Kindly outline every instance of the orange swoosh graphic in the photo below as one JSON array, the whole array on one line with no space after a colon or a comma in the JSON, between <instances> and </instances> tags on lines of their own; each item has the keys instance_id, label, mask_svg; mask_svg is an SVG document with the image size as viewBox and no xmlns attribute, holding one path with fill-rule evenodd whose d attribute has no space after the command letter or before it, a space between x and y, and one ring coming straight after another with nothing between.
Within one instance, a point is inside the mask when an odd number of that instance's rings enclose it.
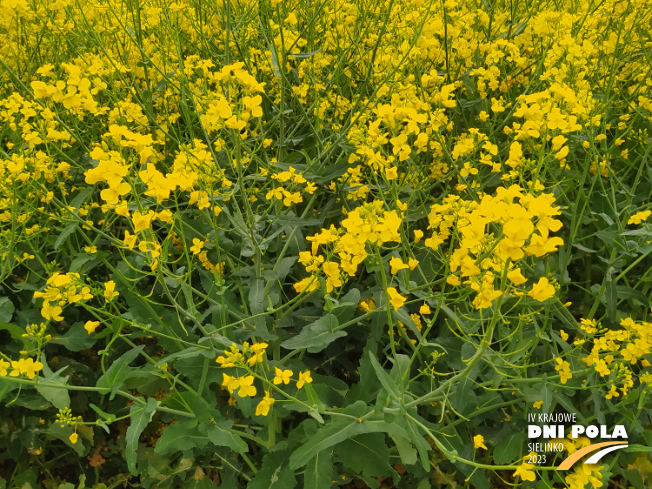
<instances>
[{"instance_id":1,"label":"orange swoosh graphic","mask_svg":"<svg viewBox=\"0 0 652 489\"><path fill-rule=\"evenodd\" d=\"M577 461L589 453L608 446L617 445L625 445L628 443L625 441L616 441L612 442L606 442L590 445L574 453L562 462L557 468L557 470L567 470L571 468Z\"/></svg>"}]
</instances>

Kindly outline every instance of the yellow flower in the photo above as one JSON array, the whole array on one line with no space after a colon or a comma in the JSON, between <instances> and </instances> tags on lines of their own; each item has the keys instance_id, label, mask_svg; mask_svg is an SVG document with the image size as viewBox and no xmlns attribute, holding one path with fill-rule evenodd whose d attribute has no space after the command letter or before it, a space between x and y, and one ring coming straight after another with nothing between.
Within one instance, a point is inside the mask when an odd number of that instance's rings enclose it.
<instances>
[{"instance_id":1,"label":"yellow flower","mask_svg":"<svg viewBox=\"0 0 652 489\"><path fill-rule=\"evenodd\" d=\"M163 222L170 224L173 222L174 216L172 212L166 209L162 211L161 211L156 214L157 219L158 219Z\"/></svg>"},{"instance_id":2,"label":"yellow flower","mask_svg":"<svg viewBox=\"0 0 652 489\"><path fill-rule=\"evenodd\" d=\"M312 383L313 380L311 376L310 371L305 371L307 372L300 372L299 375L299 379L297 382L297 388L300 389L304 386L305 383Z\"/></svg>"},{"instance_id":3,"label":"yellow flower","mask_svg":"<svg viewBox=\"0 0 652 489\"><path fill-rule=\"evenodd\" d=\"M205 243L197 238L193 238L193 246L190 247L190 251L195 255L199 254Z\"/></svg>"},{"instance_id":4,"label":"yellow flower","mask_svg":"<svg viewBox=\"0 0 652 489\"><path fill-rule=\"evenodd\" d=\"M420 230L415 230L414 233L414 244L419 243L419 241L423 238L424 234L424 232Z\"/></svg>"},{"instance_id":5,"label":"yellow flower","mask_svg":"<svg viewBox=\"0 0 652 489\"><path fill-rule=\"evenodd\" d=\"M269 412L271 405L276 401L270 396L269 392L266 392L265 396L260 402L257 406L255 414L257 415L267 416Z\"/></svg>"},{"instance_id":6,"label":"yellow flower","mask_svg":"<svg viewBox=\"0 0 652 489\"><path fill-rule=\"evenodd\" d=\"M476 449L481 448L485 450L487 450L487 448L485 444L484 443L484 439L482 435L477 435L473 437L474 448Z\"/></svg>"},{"instance_id":7,"label":"yellow flower","mask_svg":"<svg viewBox=\"0 0 652 489\"><path fill-rule=\"evenodd\" d=\"M567 341L569 337L569 336L562 328L560 331L560 335L563 341Z\"/></svg>"},{"instance_id":8,"label":"yellow flower","mask_svg":"<svg viewBox=\"0 0 652 489\"><path fill-rule=\"evenodd\" d=\"M63 320L63 316L61 316L62 308L59 306L52 307L50 304L46 303L41 310L42 316L46 319L52 319L59 322Z\"/></svg>"},{"instance_id":9,"label":"yellow flower","mask_svg":"<svg viewBox=\"0 0 652 489\"><path fill-rule=\"evenodd\" d=\"M365 313L372 311L376 309L376 306L373 298L369 298L371 299L365 299L360 301L358 305L358 309Z\"/></svg>"},{"instance_id":10,"label":"yellow flower","mask_svg":"<svg viewBox=\"0 0 652 489\"><path fill-rule=\"evenodd\" d=\"M431 313L431 310L428 304L424 304L420 307L419 311L422 315L426 315Z\"/></svg>"},{"instance_id":11,"label":"yellow flower","mask_svg":"<svg viewBox=\"0 0 652 489\"><path fill-rule=\"evenodd\" d=\"M541 409L541 408L543 404L543 400L541 400L533 403L533 407L537 409Z\"/></svg>"},{"instance_id":12,"label":"yellow flower","mask_svg":"<svg viewBox=\"0 0 652 489\"><path fill-rule=\"evenodd\" d=\"M570 371L570 363L565 361L562 358L558 357L556 359L557 364L554 369L559 372L560 378L561 383L564 384L573 377Z\"/></svg>"},{"instance_id":13,"label":"yellow flower","mask_svg":"<svg viewBox=\"0 0 652 489\"><path fill-rule=\"evenodd\" d=\"M69 439L72 444L76 444L78 440L78 436L77 433L74 433L70 435Z\"/></svg>"},{"instance_id":14,"label":"yellow flower","mask_svg":"<svg viewBox=\"0 0 652 489\"><path fill-rule=\"evenodd\" d=\"M254 378L252 375L247 375L249 376L242 377L238 379L239 390L238 393L239 397L255 396L257 392L256 386L253 386Z\"/></svg>"},{"instance_id":15,"label":"yellow flower","mask_svg":"<svg viewBox=\"0 0 652 489\"><path fill-rule=\"evenodd\" d=\"M293 374L293 371L288 369L289 370L284 370L284 371L280 369L275 367L275 371L276 375L273 380L273 383L277 385L283 383L287 385L287 383L288 385Z\"/></svg>"},{"instance_id":16,"label":"yellow flower","mask_svg":"<svg viewBox=\"0 0 652 489\"><path fill-rule=\"evenodd\" d=\"M11 364L2 359L0 359L0 376L6 376L7 374L7 369Z\"/></svg>"},{"instance_id":17,"label":"yellow flower","mask_svg":"<svg viewBox=\"0 0 652 489\"><path fill-rule=\"evenodd\" d=\"M628 225L633 224L639 225L643 220L644 222L649 217L652 212L652 211L648 210L640 212L639 212L630 217L627 223Z\"/></svg>"},{"instance_id":18,"label":"yellow flower","mask_svg":"<svg viewBox=\"0 0 652 489\"><path fill-rule=\"evenodd\" d=\"M393 275L397 274L399 270L406 269L410 268L402 260L402 259L395 257L393 257L389 262L389 264L391 268L391 274Z\"/></svg>"},{"instance_id":19,"label":"yellow flower","mask_svg":"<svg viewBox=\"0 0 652 489\"><path fill-rule=\"evenodd\" d=\"M135 233L137 233L150 227L151 221L155 218L156 214L151 210L146 214L144 215L137 211L133 213L132 220L133 224Z\"/></svg>"},{"instance_id":20,"label":"yellow flower","mask_svg":"<svg viewBox=\"0 0 652 489\"><path fill-rule=\"evenodd\" d=\"M522 284L526 282L527 280L522 274L519 267L515 269L508 272L507 277L513 284L517 286Z\"/></svg>"},{"instance_id":21,"label":"yellow flower","mask_svg":"<svg viewBox=\"0 0 652 489\"><path fill-rule=\"evenodd\" d=\"M391 298L390 302L396 311L403 306L407 298L401 295L400 295L394 287L387 288L387 292Z\"/></svg>"},{"instance_id":22,"label":"yellow flower","mask_svg":"<svg viewBox=\"0 0 652 489\"><path fill-rule=\"evenodd\" d=\"M524 481L536 481L536 474L532 469L532 465L528 463L524 463L518 467L514 473L514 477L520 476Z\"/></svg>"},{"instance_id":23,"label":"yellow flower","mask_svg":"<svg viewBox=\"0 0 652 489\"><path fill-rule=\"evenodd\" d=\"M131 235L129 231L125 230L125 236L123 240L124 245L128 247L130 248L128 249L133 249L134 245L135 245L137 240L137 236L135 235Z\"/></svg>"},{"instance_id":24,"label":"yellow flower","mask_svg":"<svg viewBox=\"0 0 652 489\"><path fill-rule=\"evenodd\" d=\"M90 334L94 332L96 328L100 325L100 321L87 321L84 326L84 329Z\"/></svg>"},{"instance_id":25,"label":"yellow flower","mask_svg":"<svg viewBox=\"0 0 652 489\"><path fill-rule=\"evenodd\" d=\"M115 285L116 285L114 281L109 281L104 284L105 288L105 290L103 294L105 298L106 302L108 302L112 300L119 295L119 294L120 293L115 291Z\"/></svg>"},{"instance_id":26,"label":"yellow flower","mask_svg":"<svg viewBox=\"0 0 652 489\"><path fill-rule=\"evenodd\" d=\"M385 171L385 175L387 179L388 180L392 180L398 178L398 172L396 167L391 167L393 168L390 168Z\"/></svg>"},{"instance_id":27,"label":"yellow flower","mask_svg":"<svg viewBox=\"0 0 652 489\"><path fill-rule=\"evenodd\" d=\"M538 301L542 302L554 296L555 292L554 286L550 284L547 278L541 277L538 283L533 286L532 290L527 295Z\"/></svg>"},{"instance_id":28,"label":"yellow flower","mask_svg":"<svg viewBox=\"0 0 652 489\"><path fill-rule=\"evenodd\" d=\"M222 386L226 387L229 391L232 394L239 386L239 382L237 378L228 375L224 373L223 374L223 379Z\"/></svg>"},{"instance_id":29,"label":"yellow flower","mask_svg":"<svg viewBox=\"0 0 652 489\"><path fill-rule=\"evenodd\" d=\"M38 371L43 370L43 364L40 362L36 362L31 358L26 359L21 359L17 361L12 361L11 366L13 370L8 374L12 377L17 377L22 374L26 374L29 379L33 379ZM7 367L9 367L9 363L0 360L0 376L5 376L7 372Z\"/></svg>"}]
</instances>

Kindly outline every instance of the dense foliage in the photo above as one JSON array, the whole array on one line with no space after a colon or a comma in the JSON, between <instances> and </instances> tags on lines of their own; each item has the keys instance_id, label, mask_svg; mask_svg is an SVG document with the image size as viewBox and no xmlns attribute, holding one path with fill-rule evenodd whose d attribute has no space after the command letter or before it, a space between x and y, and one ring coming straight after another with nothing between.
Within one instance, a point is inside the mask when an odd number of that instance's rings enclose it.
<instances>
[{"instance_id":1,"label":"dense foliage","mask_svg":"<svg viewBox=\"0 0 652 489\"><path fill-rule=\"evenodd\" d=\"M561 487L650 487L652 324L649 320L652 279L651 167L652 134L652 4L647 0L445 0L263 0L53 0L2 0L0 7L0 488L295 488ZM591 442L587 437L560 440L566 449L539 465L529 463L526 426L529 414L571 412L585 424L625 425L630 445L595 465L578 464L568 472L555 471L558 461Z\"/></svg>"}]
</instances>

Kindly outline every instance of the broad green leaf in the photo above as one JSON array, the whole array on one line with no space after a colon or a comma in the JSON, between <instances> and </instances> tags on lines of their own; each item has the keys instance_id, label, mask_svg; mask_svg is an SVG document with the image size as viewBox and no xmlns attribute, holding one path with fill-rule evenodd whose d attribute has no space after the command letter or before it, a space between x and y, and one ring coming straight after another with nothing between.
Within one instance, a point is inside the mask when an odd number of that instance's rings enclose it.
<instances>
[{"instance_id":1,"label":"broad green leaf","mask_svg":"<svg viewBox=\"0 0 652 489\"><path fill-rule=\"evenodd\" d=\"M105 420L112 422L117 418L114 414L107 413L94 404L93 405L92 403L88 405Z\"/></svg>"},{"instance_id":2,"label":"broad green leaf","mask_svg":"<svg viewBox=\"0 0 652 489\"><path fill-rule=\"evenodd\" d=\"M56 387L48 387L48 384L52 384L61 385L66 383L68 377L63 378L59 374L68 367L64 367L55 373L52 372L47 364L45 357L45 353L43 353L40 360L43 365L43 371L44 379L36 388L39 393L46 399L51 402L53 406L59 409L69 408L70 404L70 397L67 389Z\"/></svg>"},{"instance_id":3,"label":"broad green leaf","mask_svg":"<svg viewBox=\"0 0 652 489\"><path fill-rule=\"evenodd\" d=\"M417 461L417 451L410 442L408 438L395 434L390 434L390 436L396 445L403 465L414 465Z\"/></svg>"},{"instance_id":4,"label":"broad green leaf","mask_svg":"<svg viewBox=\"0 0 652 489\"><path fill-rule=\"evenodd\" d=\"M256 279L251 279L250 284L251 282L248 299L249 297L250 312L253 314L259 314L263 312L265 308L264 305L265 296L264 291L265 281L261 278Z\"/></svg>"},{"instance_id":5,"label":"broad green leaf","mask_svg":"<svg viewBox=\"0 0 652 489\"><path fill-rule=\"evenodd\" d=\"M637 290L630 287L618 285L616 287L618 299L630 299L635 300L640 303L646 307L649 307L649 300L647 296L641 292Z\"/></svg>"},{"instance_id":6,"label":"broad green leaf","mask_svg":"<svg viewBox=\"0 0 652 489\"><path fill-rule=\"evenodd\" d=\"M380 477L392 475L393 470L389 464L389 450L385 442L384 435L380 433L369 433L360 435L350 439L345 440L334 447L334 452L342 463L347 467L355 471L369 477Z\"/></svg>"},{"instance_id":7,"label":"broad green leaf","mask_svg":"<svg viewBox=\"0 0 652 489\"><path fill-rule=\"evenodd\" d=\"M180 421L165 428L161 437L158 441L155 447L155 452L162 455L182 451L189 450L197 447L202 448L207 445L209 440L206 435L200 433L197 427L197 421L194 419L184 421Z\"/></svg>"},{"instance_id":8,"label":"broad green leaf","mask_svg":"<svg viewBox=\"0 0 652 489\"><path fill-rule=\"evenodd\" d=\"M24 339L22 335L27 331L18 326L4 321L0 321L0 330L4 330L8 331L12 338L13 339L22 343L26 344L25 337Z\"/></svg>"},{"instance_id":9,"label":"broad green leaf","mask_svg":"<svg viewBox=\"0 0 652 489\"><path fill-rule=\"evenodd\" d=\"M332 484L333 463L330 451L326 450L316 454L307 464L304 476L304 489L330 489Z\"/></svg>"},{"instance_id":10,"label":"broad green leaf","mask_svg":"<svg viewBox=\"0 0 652 489\"><path fill-rule=\"evenodd\" d=\"M285 450L268 453L264 456L261 470L257 473L247 486L247 489L293 489L297 484L294 472L288 465L288 458L289 452Z\"/></svg>"},{"instance_id":11,"label":"broad green leaf","mask_svg":"<svg viewBox=\"0 0 652 489\"><path fill-rule=\"evenodd\" d=\"M69 272L72 273L78 272L84 264L90 261L96 260L98 257L84 253L76 257L72 262L69 269ZM88 269L83 271L88 272Z\"/></svg>"},{"instance_id":12,"label":"broad green leaf","mask_svg":"<svg viewBox=\"0 0 652 489\"><path fill-rule=\"evenodd\" d=\"M63 345L68 350L77 352L91 347L97 340L96 335L88 333L84 328L83 323L79 322L73 325L63 336L53 338L50 343Z\"/></svg>"},{"instance_id":13,"label":"broad green leaf","mask_svg":"<svg viewBox=\"0 0 652 489\"><path fill-rule=\"evenodd\" d=\"M536 402L543 401L543 404L537 412L544 413L548 413L552 402L553 392L553 386L544 382L540 387L525 387L522 392L526 401L531 404Z\"/></svg>"},{"instance_id":14,"label":"broad green leaf","mask_svg":"<svg viewBox=\"0 0 652 489\"><path fill-rule=\"evenodd\" d=\"M0 321L7 322L11 321L15 309L14 305L8 297L0 297Z\"/></svg>"},{"instance_id":15,"label":"broad green leaf","mask_svg":"<svg viewBox=\"0 0 652 489\"><path fill-rule=\"evenodd\" d=\"M206 425L200 425L200 431L206 434L211 442L212 443L218 446L225 446L237 453L244 453L248 452L249 448L246 442L244 442L240 436L230 430L233 425L233 421L229 420L219 421L214 426Z\"/></svg>"},{"instance_id":16,"label":"broad green leaf","mask_svg":"<svg viewBox=\"0 0 652 489\"><path fill-rule=\"evenodd\" d=\"M78 227L78 223L74 222L65 228L59 235L55 241L53 248L56 250L58 249L68 236L70 236Z\"/></svg>"},{"instance_id":17,"label":"broad green leaf","mask_svg":"<svg viewBox=\"0 0 652 489\"><path fill-rule=\"evenodd\" d=\"M111 392L110 400L113 400L117 391L126 379L130 370L129 364L137 357L144 347L144 344L128 351L118 359L114 361L110 368L106 372L97 382L96 387L106 390L104 393Z\"/></svg>"},{"instance_id":18,"label":"broad green leaf","mask_svg":"<svg viewBox=\"0 0 652 489\"><path fill-rule=\"evenodd\" d=\"M136 464L137 460L136 454L138 446L138 441L141 434L154 415L158 402L153 398L149 398L146 406L133 405L131 409L131 423L126 432L125 440L126 444L125 453L128 469L132 475L137 476Z\"/></svg>"},{"instance_id":19,"label":"broad green leaf","mask_svg":"<svg viewBox=\"0 0 652 489\"><path fill-rule=\"evenodd\" d=\"M360 300L360 291L354 287L344 296L339 299L339 304L334 308L332 312L337 318L340 325L352 319L354 315Z\"/></svg>"},{"instance_id":20,"label":"broad green leaf","mask_svg":"<svg viewBox=\"0 0 652 489\"><path fill-rule=\"evenodd\" d=\"M503 439L496 447L494 451L494 459L495 463L500 465L509 464L516 461L520 456L523 443L526 438L524 433L518 432L513 432Z\"/></svg>"},{"instance_id":21,"label":"broad green leaf","mask_svg":"<svg viewBox=\"0 0 652 489\"><path fill-rule=\"evenodd\" d=\"M376 433L380 432L395 433L407 437L407 433L402 428L395 424L390 424L386 423L382 420L367 421L360 422L359 420L351 421L341 421L338 419L319 429L316 435L311 438L308 442L294 451L290 458L290 467L295 470L303 466L318 453L342 442L343 441L355 436L366 433Z\"/></svg>"},{"instance_id":22,"label":"broad green leaf","mask_svg":"<svg viewBox=\"0 0 652 489\"><path fill-rule=\"evenodd\" d=\"M627 448L623 449L628 452L652 452L652 446L647 446L639 444L630 444Z\"/></svg>"},{"instance_id":23,"label":"broad green leaf","mask_svg":"<svg viewBox=\"0 0 652 489\"><path fill-rule=\"evenodd\" d=\"M586 419L578 409L574 405L567 396L561 393L555 391L553 395L554 399L565 408L567 412L576 414L578 420L583 424L589 424ZM636 393L639 391L632 391Z\"/></svg>"},{"instance_id":24,"label":"broad green leaf","mask_svg":"<svg viewBox=\"0 0 652 489\"><path fill-rule=\"evenodd\" d=\"M65 424L62 429L61 424L57 423L52 423L48 429L44 432L62 441L67 445L75 450L77 454L81 456L86 455L87 448L82 441L82 437L80 435L76 443L73 444L70 440L70 436L76 431L71 427Z\"/></svg>"},{"instance_id":25,"label":"broad green leaf","mask_svg":"<svg viewBox=\"0 0 652 489\"><path fill-rule=\"evenodd\" d=\"M428 452L432 448L420 433L417 425L413 423L412 419L406 417L406 430L408 434L408 439L412 441L416 447L419 454L419 458L421 459L423 470L430 471L430 464Z\"/></svg>"},{"instance_id":26,"label":"broad green leaf","mask_svg":"<svg viewBox=\"0 0 652 489\"><path fill-rule=\"evenodd\" d=\"M369 350L369 357L373 368L377 376L385 390L393 397L395 401L400 402L398 398L401 398L401 392L399 388L395 382L385 370L381 366L373 353Z\"/></svg>"},{"instance_id":27,"label":"broad green leaf","mask_svg":"<svg viewBox=\"0 0 652 489\"><path fill-rule=\"evenodd\" d=\"M310 353L316 353L321 351L336 339L348 335L343 331L333 331L339 324L336 316L329 314L302 329L299 335L283 342L281 346L287 349L292 350L308 348Z\"/></svg>"}]
</instances>

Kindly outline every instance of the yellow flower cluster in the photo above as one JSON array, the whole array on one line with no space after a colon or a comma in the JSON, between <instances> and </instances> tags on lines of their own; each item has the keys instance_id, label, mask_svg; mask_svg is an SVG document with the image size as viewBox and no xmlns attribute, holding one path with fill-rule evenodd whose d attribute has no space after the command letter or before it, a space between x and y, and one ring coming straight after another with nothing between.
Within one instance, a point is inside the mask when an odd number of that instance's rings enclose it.
<instances>
[{"instance_id":1,"label":"yellow flower cluster","mask_svg":"<svg viewBox=\"0 0 652 489\"><path fill-rule=\"evenodd\" d=\"M347 277L355 276L358 266L368 257L367 243L380 246L388 242L401 242L401 237L399 231L402 219L396 210L385 210L383 201L375 201L372 203L364 204L352 210L342 222L342 228L338 229L333 225L328 229L324 229L319 233L306 239L312 242L311 252L301 252L299 259L309 273L316 273L321 269L326 277L326 291L331 292L333 288L342 286ZM293 285L297 292L316 290L319 283L313 274ZM318 254L320 246L328 249L328 257L335 253L339 258L339 262L328 260Z\"/></svg>"},{"instance_id":2,"label":"yellow flower cluster","mask_svg":"<svg viewBox=\"0 0 652 489\"><path fill-rule=\"evenodd\" d=\"M313 194L317 188L312 182L308 182L300 173L296 173L296 169L290 166L288 170L278 173L273 174L271 178L281 183L289 182L289 189L282 187L276 187L267 192L265 197L268 201L273 198L277 200L282 201L285 206L289 206L303 202L303 199L300 192L293 192L298 184L305 184L305 188L304 191L310 194Z\"/></svg>"},{"instance_id":3,"label":"yellow flower cluster","mask_svg":"<svg viewBox=\"0 0 652 489\"><path fill-rule=\"evenodd\" d=\"M643 368L652 366L648 360L641 358L652 353L652 324L644 321L637 322L630 318L623 318L620 323L623 328L614 330L605 328L600 329L600 324L593 320L582 319L583 329L590 334L600 333L599 337L592 338L593 345L590 354L582 359L588 366L593 366L595 370L602 378L607 377L611 387L605 397L609 400L613 397L626 396L634 384L632 370L630 366L639 363ZM622 385L618 389L617 384Z\"/></svg>"},{"instance_id":4,"label":"yellow flower cluster","mask_svg":"<svg viewBox=\"0 0 652 489\"><path fill-rule=\"evenodd\" d=\"M45 319L59 322L63 320L62 312L64 307L68 305L91 299L93 298L90 287L83 284L78 273L70 273L62 274L56 271L47 281L47 286L42 292L38 291L34 292L34 299L40 298L44 299L41 309L41 314Z\"/></svg>"},{"instance_id":5,"label":"yellow flower cluster","mask_svg":"<svg viewBox=\"0 0 652 489\"><path fill-rule=\"evenodd\" d=\"M240 376L233 376L223 373L222 386L226 388L231 395L230 403L235 405L235 399L232 395L236 392L240 398L257 396L258 390L254 383L256 379L251 369L264 362L267 343L255 343L251 345L246 341L241 350L234 344L224 352L225 356L219 355L216 361L223 368L237 368L246 370L248 374ZM275 375L271 383L266 377L263 369L263 376L257 376L264 384L273 385L288 385L291 381L294 374L291 369L283 370L275 366ZM267 389L263 398L256 407L256 415L267 416L271 406L275 400ZM310 371L299 372L299 377L295 384L300 390L305 384L313 381Z\"/></svg>"},{"instance_id":6,"label":"yellow flower cluster","mask_svg":"<svg viewBox=\"0 0 652 489\"><path fill-rule=\"evenodd\" d=\"M493 300L500 296L501 292L495 289L495 283L505 271L509 280L514 287L521 286L527 281L517 264L527 256L542 257L556 250L563 242L562 238L550 236L550 232L558 231L562 224L555 217L561 213L553 204L555 199L551 194L531 195L515 184L508 188L498 187L495 196L483 195L479 202L462 200L457 196L450 196L441 204L432 205L428 218L433 234L425 240L425 246L437 251L450 237L456 245L449 257L449 266L452 273L446 280L450 285L457 286L463 283L470 286L477 294L472 304L478 309L490 307ZM528 294L536 300L543 301L554 295L555 289L544 276Z\"/></svg>"},{"instance_id":7,"label":"yellow flower cluster","mask_svg":"<svg viewBox=\"0 0 652 489\"><path fill-rule=\"evenodd\" d=\"M34 378L38 372L44 368L42 363L31 358L22 358L17 361L8 362L1 358L0 359L0 376L6 376L17 377L23 375L27 376L30 380ZM9 371L10 366L12 370Z\"/></svg>"}]
</instances>

